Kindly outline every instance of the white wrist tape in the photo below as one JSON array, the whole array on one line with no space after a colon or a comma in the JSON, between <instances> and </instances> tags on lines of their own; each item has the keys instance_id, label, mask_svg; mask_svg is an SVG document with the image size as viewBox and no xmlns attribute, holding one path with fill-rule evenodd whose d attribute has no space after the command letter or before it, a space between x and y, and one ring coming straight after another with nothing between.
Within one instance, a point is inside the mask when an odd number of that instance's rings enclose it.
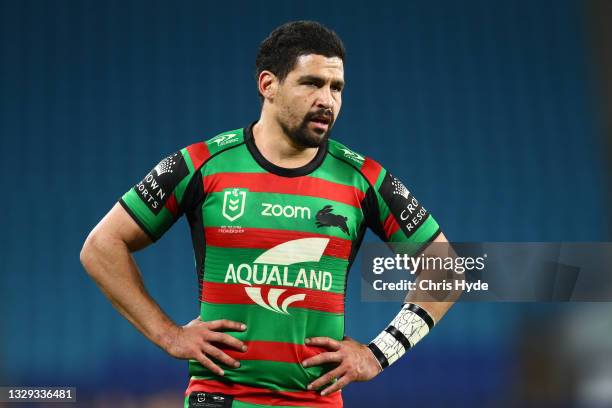
<instances>
[{"instance_id":1,"label":"white wrist tape","mask_svg":"<svg viewBox=\"0 0 612 408\"><path fill-rule=\"evenodd\" d=\"M412 347L426 335L434 325L434 321L428 313L416 304L406 303L384 331L379 334L368 346L378 361L382 369L387 367L399 359L408 349Z\"/></svg>"}]
</instances>

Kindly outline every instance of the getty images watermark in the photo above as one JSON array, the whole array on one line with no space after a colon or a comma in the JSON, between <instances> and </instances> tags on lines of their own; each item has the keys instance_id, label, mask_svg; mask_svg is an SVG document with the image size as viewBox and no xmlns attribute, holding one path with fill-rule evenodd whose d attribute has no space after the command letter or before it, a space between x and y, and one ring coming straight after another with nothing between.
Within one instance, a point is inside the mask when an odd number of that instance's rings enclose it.
<instances>
[{"instance_id":1,"label":"getty images watermark","mask_svg":"<svg viewBox=\"0 0 612 408\"><path fill-rule=\"evenodd\" d=\"M372 273L379 276L386 271L405 271L414 276L418 271L440 271L452 275L462 275L470 271L481 271L485 269L486 254L478 257L464 257L458 256L432 257L422 253L417 256L411 256L407 254L397 254L393 256L372 258ZM406 291L450 291L457 290L469 292L474 291L488 291L488 283L478 279L474 283L456 276L449 279L440 279L433 276L429 278L424 278L416 280L403 279L389 282L382 279L375 279L372 283L373 289L377 291L395 290Z\"/></svg>"},{"instance_id":2,"label":"getty images watermark","mask_svg":"<svg viewBox=\"0 0 612 408\"><path fill-rule=\"evenodd\" d=\"M361 275L361 297L363 301L403 301L408 294L412 300L431 301L499 301L522 302L612 301L612 243L606 242L584 243L499 243L434 243L428 244L364 243L355 263L360 265Z\"/></svg>"}]
</instances>

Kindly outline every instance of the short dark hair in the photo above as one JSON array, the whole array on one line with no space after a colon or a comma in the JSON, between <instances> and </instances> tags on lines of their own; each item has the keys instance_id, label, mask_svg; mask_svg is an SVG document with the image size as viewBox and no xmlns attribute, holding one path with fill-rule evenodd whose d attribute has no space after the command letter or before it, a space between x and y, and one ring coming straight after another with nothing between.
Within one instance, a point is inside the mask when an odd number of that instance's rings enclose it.
<instances>
[{"instance_id":1,"label":"short dark hair","mask_svg":"<svg viewBox=\"0 0 612 408\"><path fill-rule=\"evenodd\" d=\"M267 70L275 74L281 82L285 79L290 71L294 68L296 61L299 56L310 54L316 54L328 57L339 57L344 63L345 57L345 49L342 41L336 33L317 22L303 20L285 23L273 30L270 34L260 45L256 59L256 68L255 77L257 81L261 72ZM263 100L261 93L259 97Z\"/></svg>"}]
</instances>

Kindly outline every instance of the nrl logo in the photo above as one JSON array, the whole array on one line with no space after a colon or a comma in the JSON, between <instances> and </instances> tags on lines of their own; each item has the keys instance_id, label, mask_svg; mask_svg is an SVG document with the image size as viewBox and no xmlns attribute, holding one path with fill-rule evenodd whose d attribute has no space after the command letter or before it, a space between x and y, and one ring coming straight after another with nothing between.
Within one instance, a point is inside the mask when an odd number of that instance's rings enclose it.
<instances>
[{"instance_id":1,"label":"nrl logo","mask_svg":"<svg viewBox=\"0 0 612 408\"><path fill-rule=\"evenodd\" d=\"M235 137L238 135L234 133L229 133L231 134L222 134L217 136L210 140L210 143L215 143L219 146L222 146L229 143L233 142Z\"/></svg>"},{"instance_id":2,"label":"nrl logo","mask_svg":"<svg viewBox=\"0 0 612 408\"><path fill-rule=\"evenodd\" d=\"M231 222L241 217L244 213L247 189L231 188L224 190L223 202L222 215Z\"/></svg>"},{"instance_id":3,"label":"nrl logo","mask_svg":"<svg viewBox=\"0 0 612 408\"><path fill-rule=\"evenodd\" d=\"M365 158L359 154L350 150L345 148L341 148L341 149L344 153L345 157L347 157L357 162L361 163Z\"/></svg>"}]
</instances>

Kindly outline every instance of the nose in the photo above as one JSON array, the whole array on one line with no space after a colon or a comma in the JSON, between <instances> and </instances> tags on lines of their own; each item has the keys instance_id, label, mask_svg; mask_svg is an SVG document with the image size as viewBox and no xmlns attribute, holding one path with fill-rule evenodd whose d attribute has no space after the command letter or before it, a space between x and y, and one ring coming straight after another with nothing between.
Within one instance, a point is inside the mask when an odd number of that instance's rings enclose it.
<instances>
[{"instance_id":1,"label":"nose","mask_svg":"<svg viewBox=\"0 0 612 408\"><path fill-rule=\"evenodd\" d=\"M327 86L322 86L319 91L317 102L317 106L321 108L328 109L333 109L334 104L334 100L332 95L331 88Z\"/></svg>"}]
</instances>

